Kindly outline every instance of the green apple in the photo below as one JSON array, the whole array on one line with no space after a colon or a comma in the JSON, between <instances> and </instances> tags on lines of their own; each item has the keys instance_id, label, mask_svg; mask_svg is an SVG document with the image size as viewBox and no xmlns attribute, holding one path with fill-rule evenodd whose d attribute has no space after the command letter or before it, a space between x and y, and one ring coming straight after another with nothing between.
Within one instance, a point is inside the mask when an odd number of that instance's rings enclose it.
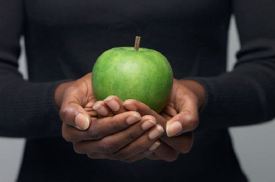
<instances>
[{"instance_id":1,"label":"green apple","mask_svg":"<svg viewBox=\"0 0 275 182\"><path fill-rule=\"evenodd\" d=\"M111 95L115 95L123 100L130 99L136 99L146 104L151 108L158 112L162 110L167 102L171 89L173 81L173 75L171 67L167 59L159 52L155 50L145 48L123 47L116 47L118 48L113 48L106 51L99 56L93 68L92 75L92 83L94 94L98 100L102 100Z\"/></svg>"}]
</instances>

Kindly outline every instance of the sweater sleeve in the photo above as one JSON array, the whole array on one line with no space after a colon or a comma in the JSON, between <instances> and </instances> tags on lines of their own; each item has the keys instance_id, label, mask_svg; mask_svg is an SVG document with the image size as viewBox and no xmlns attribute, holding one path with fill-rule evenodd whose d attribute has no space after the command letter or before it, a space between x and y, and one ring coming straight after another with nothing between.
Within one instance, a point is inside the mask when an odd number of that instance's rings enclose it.
<instances>
[{"instance_id":1,"label":"sweater sleeve","mask_svg":"<svg viewBox=\"0 0 275 182\"><path fill-rule=\"evenodd\" d=\"M24 137L28 138L45 137L60 135L59 133L60 123L58 115L58 110L55 105L54 100L54 91L58 83L33 83L23 80L22 76L18 71L18 59L20 51L19 39L23 35L24 15L23 0L0 0L0 135L10 137Z\"/></svg>"},{"instance_id":2,"label":"sweater sleeve","mask_svg":"<svg viewBox=\"0 0 275 182\"><path fill-rule=\"evenodd\" d=\"M241 49L237 54L237 62L234 67L233 71L216 77L204 78L193 78L205 87L207 94L207 100L201 115L201 123L200 128L205 129L215 129L224 128L232 126L249 125L271 120L275 115L275 20L275 0L233 0L233 9L241 44Z\"/></svg>"}]
</instances>

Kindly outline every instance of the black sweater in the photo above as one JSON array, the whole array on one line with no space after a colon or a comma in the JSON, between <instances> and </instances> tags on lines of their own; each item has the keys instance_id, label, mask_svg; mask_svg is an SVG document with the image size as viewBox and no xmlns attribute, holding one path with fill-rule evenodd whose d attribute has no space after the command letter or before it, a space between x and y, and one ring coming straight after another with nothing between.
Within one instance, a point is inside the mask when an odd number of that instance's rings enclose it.
<instances>
[{"instance_id":1,"label":"black sweater","mask_svg":"<svg viewBox=\"0 0 275 182\"><path fill-rule=\"evenodd\" d=\"M269 0L148 0L118 0L114 1L108 0L79 1L67 0L0 0L0 136L23 137L27 138L24 158L19 177L19 181L82 181L78 179L89 181L120 180L131 181L146 181L150 179L157 181L246 181L236 159L227 129L227 127L259 123L273 119L275 112L275 0ZM60 136L60 120L58 116L58 111L53 100L54 90L61 80L78 78L91 70L93 64L99 54L108 48L133 44L133 37L138 34L143 37L142 46L158 50L167 56L173 68L176 79L185 78L197 80L205 86L207 94L207 102L201 114L200 124L192 151L186 155L181 155L177 161L172 163L144 160L133 164L104 160L91 160L81 155L74 154L71 144L64 142ZM225 73L226 63L226 50L229 20L233 13L235 16L241 43L241 49L237 55L238 60L234 70L229 73ZM24 81L18 71L18 56L20 52L19 40L23 35L25 39L29 77L29 81Z\"/></svg>"}]
</instances>

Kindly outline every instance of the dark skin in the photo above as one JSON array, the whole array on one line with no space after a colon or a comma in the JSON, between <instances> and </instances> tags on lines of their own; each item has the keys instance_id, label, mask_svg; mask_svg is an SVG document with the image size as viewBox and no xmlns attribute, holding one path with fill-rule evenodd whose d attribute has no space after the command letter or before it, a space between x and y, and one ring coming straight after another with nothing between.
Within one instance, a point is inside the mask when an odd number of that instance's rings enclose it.
<instances>
[{"instance_id":1,"label":"dark skin","mask_svg":"<svg viewBox=\"0 0 275 182\"><path fill-rule=\"evenodd\" d=\"M103 101L97 101L93 96L91 84L91 74L88 74L76 81L62 84L56 89L55 97L57 105L60 107L60 117L63 122L62 131L62 135L68 142L72 142L75 150L78 153L85 154L89 157L95 159L110 159L131 162L146 158L169 161L175 160L180 153L186 153L190 151L193 141L193 130L198 126L198 110L203 105L205 95L203 87L195 81L185 81L175 80L167 106L160 115L144 104L135 100L128 100L123 102L117 97L113 96L108 98ZM129 123L129 117L136 118L132 119Z\"/></svg>"}]
</instances>

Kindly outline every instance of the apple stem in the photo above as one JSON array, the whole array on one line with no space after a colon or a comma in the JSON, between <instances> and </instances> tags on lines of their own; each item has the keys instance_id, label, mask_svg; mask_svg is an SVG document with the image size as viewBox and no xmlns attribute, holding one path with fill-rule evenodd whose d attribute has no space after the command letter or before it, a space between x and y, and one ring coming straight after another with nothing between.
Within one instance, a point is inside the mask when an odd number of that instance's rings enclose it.
<instances>
[{"instance_id":1,"label":"apple stem","mask_svg":"<svg viewBox=\"0 0 275 182\"><path fill-rule=\"evenodd\" d=\"M141 36L140 38L140 36L136 36L135 38L135 42L134 47L136 51L138 51L140 47Z\"/></svg>"}]
</instances>

